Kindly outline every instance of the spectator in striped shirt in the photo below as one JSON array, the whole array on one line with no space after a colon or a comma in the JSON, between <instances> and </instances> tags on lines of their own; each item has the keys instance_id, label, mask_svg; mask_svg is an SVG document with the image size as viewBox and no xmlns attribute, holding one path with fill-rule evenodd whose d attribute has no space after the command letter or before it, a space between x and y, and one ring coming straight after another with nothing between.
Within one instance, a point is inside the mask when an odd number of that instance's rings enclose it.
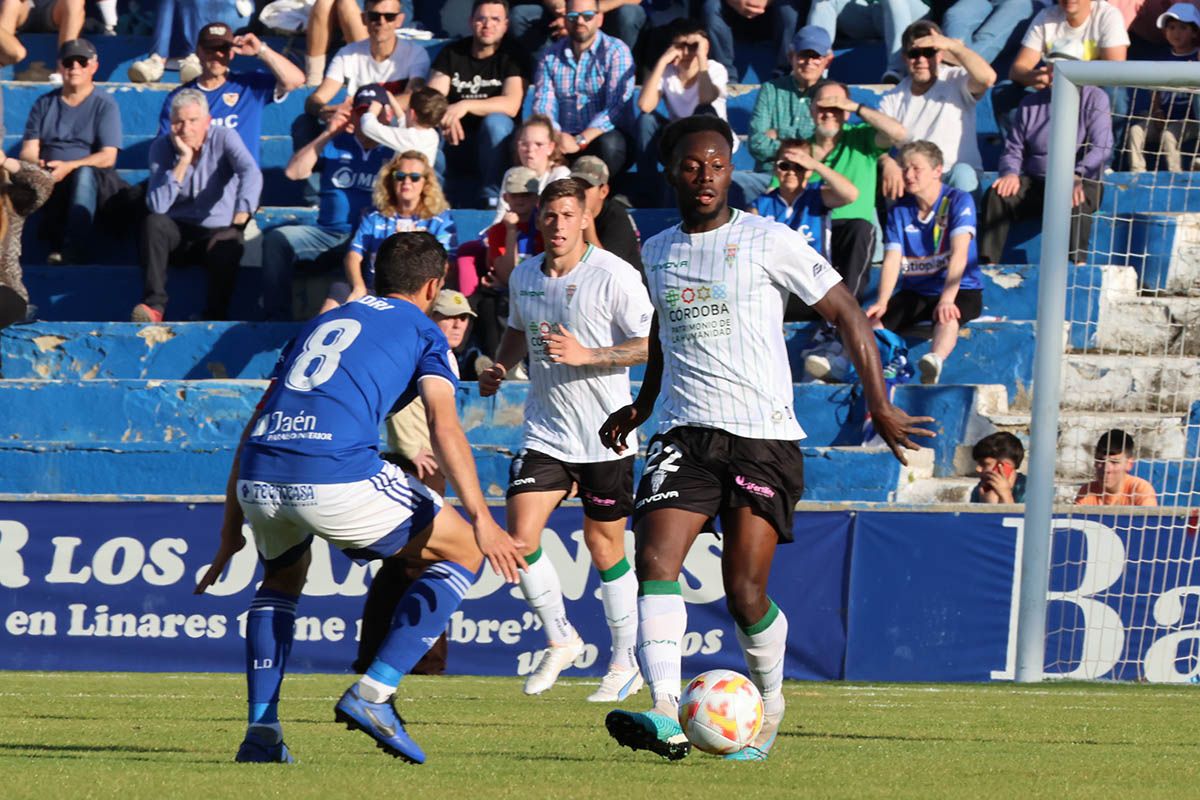
<instances>
[{"instance_id":1,"label":"spectator in striped shirt","mask_svg":"<svg viewBox=\"0 0 1200 800\"><path fill-rule=\"evenodd\" d=\"M618 175L626 166L632 146L630 135L621 128L629 123L634 84L634 68L632 55L627 45L600 30L604 16L599 10L597 0L568 0L566 8L567 37L551 46L541 58L535 75L533 113L546 115L556 127L556 137L561 150L571 161L583 154L595 155L605 162L611 175Z\"/></svg>"}]
</instances>

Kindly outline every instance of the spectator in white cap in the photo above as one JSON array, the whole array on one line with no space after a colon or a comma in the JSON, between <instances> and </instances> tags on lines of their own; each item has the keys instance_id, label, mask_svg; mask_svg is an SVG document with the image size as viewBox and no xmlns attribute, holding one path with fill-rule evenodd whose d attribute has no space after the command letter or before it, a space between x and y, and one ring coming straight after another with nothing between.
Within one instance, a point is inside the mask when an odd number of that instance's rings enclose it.
<instances>
[{"instance_id":1,"label":"spectator in white cap","mask_svg":"<svg viewBox=\"0 0 1200 800\"><path fill-rule=\"evenodd\" d=\"M510 168L506 174L502 188L507 210L501 221L490 226L486 232L488 274L483 281L488 285L506 285L513 269L525 258L539 254L543 249L543 241L535 223L536 208L539 194L539 177L532 169L522 166Z\"/></svg>"},{"instance_id":2,"label":"spectator in white cap","mask_svg":"<svg viewBox=\"0 0 1200 800\"><path fill-rule=\"evenodd\" d=\"M640 252L640 238L635 224L625 204L610 195L609 172L605 162L594 156L583 156L574 163L570 176L584 184L587 210L592 217L594 223L584 229L584 239L590 244L610 252L632 265L640 272L643 268Z\"/></svg>"},{"instance_id":3,"label":"spectator in white cap","mask_svg":"<svg viewBox=\"0 0 1200 800\"><path fill-rule=\"evenodd\" d=\"M1193 92L1170 92L1141 89L1133 91L1130 121L1125 135L1129 172L1142 172L1148 169L1148 156L1161 155L1167 171L1178 172L1183 171L1182 152L1193 149L1180 146L1197 138L1197 125L1191 111ZM1190 3L1180 2L1173 5L1157 18L1157 26L1166 38L1167 44L1146 55L1146 60L1195 62L1200 51L1200 11ZM1153 148L1148 155L1147 146Z\"/></svg>"}]
</instances>

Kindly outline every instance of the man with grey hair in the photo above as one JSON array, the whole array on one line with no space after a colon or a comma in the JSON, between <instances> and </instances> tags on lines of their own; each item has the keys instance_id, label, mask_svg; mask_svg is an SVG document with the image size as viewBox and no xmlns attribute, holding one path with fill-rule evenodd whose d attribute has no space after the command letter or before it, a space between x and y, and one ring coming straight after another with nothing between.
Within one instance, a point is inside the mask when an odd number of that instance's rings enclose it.
<instances>
[{"instance_id":1,"label":"man with grey hair","mask_svg":"<svg viewBox=\"0 0 1200 800\"><path fill-rule=\"evenodd\" d=\"M170 132L155 139L150 148L150 174L145 201L150 212L142 223L139 240L139 255L144 281L143 299L131 312L134 322L162 322L168 299L166 288L168 263L201 263L208 272L208 293L204 319L225 319L243 250L243 230L258 206L263 176L235 130L212 125L205 94L193 89L184 89L172 99Z\"/></svg>"}]
</instances>

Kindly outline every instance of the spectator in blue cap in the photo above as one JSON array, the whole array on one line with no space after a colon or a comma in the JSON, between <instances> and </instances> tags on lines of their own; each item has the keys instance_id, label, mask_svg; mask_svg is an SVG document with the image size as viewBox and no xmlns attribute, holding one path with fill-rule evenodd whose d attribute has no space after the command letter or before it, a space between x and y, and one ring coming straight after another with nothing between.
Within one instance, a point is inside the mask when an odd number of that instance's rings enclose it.
<instances>
[{"instance_id":1,"label":"spectator in blue cap","mask_svg":"<svg viewBox=\"0 0 1200 800\"><path fill-rule=\"evenodd\" d=\"M800 13L797 0L703 0L702 18L712 44L711 57L725 66L733 82L737 82L739 75L734 62L736 41L771 41L777 56L778 73L786 72L789 61L789 45L799 23Z\"/></svg>"}]
</instances>

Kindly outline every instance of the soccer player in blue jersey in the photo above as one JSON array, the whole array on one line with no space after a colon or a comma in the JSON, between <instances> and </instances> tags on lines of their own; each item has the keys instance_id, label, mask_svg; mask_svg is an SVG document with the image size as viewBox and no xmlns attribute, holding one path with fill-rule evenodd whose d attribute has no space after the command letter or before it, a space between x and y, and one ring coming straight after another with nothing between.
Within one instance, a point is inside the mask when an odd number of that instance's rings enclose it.
<instances>
[{"instance_id":1,"label":"soccer player in blue jersey","mask_svg":"<svg viewBox=\"0 0 1200 800\"><path fill-rule=\"evenodd\" d=\"M170 129L170 104L177 93L186 88L193 88L205 94L214 125L236 130L256 162L260 161L260 144L262 136L262 117L267 104L283 101L289 93L303 85L304 75L300 69L251 33L234 36L231 26L215 21L200 29L196 50L202 72L196 79L177 88L166 96L160 116L159 135L166 135ZM270 71L234 72L229 69L234 55L257 56Z\"/></svg>"},{"instance_id":2,"label":"soccer player in blue jersey","mask_svg":"<svg viewBox=\"0 0 1200 800\"><path fill-rule=\"evenodd\" d=\"M920 322L933 322L932 350L917 362L922 384L937 384L945 361L954 349L960 326L979 316L982 309L982 280L975 244L977 217L974 202L967 192L942 184L943 156L938 146L925 140L904 144L898 152L906 193L889 211L885 231L885 252L877 302L867 308L867 314L878 326L897 332ZM898 280L901 290L893 296Z\"/></svg>"},{"instance_id":3,"label":"soccer player in blue jersey","mask_svg":"<svg viewBox=\"0 0 1200 800\"><path fill-rule=\"evenodd\" d=\"M365 675L347 690L335 706L335 719L372 737L382 750L413 763L424 763L425 753L407 734L391 700L398 683L438 637L473 582L485 556L494 570L515 584L525 563L512 539L493 521L481 491L470 447L459 423L455 402L457 370L444 333L426 315L442 287L447 264L445 251L428 232L398 234L385 241L377 258L376 292L307 322L281 357L270 386L246 429L230 475L220 545L196 592L201 593L218 578L231 556L244 546L243 521L250 523L265 573L246 620L249 726L235 759L241 762L292 762L277 714L279 691L292 641L296 606L305 581L314 534L361 562L400 554L432 563L401 599L390 631ZM424 402L435 455L471 522L444 505L441 497L379 456L379 426L385 416L419 396Z\"/></svg>"},{"instance_id":4,"label":"soccer player in blue jersey","mask_svg":"<svg viewBox=\"0 0 1200 800\"><path fill-rule=\"evenodd\" d=\"M639 587L637 654L643 676L651 689L653 708L641 713L615 709L606 716L607 731L620 744L678 760L691 750L678 722L682 645L688 619L679 581L683 561L697 536L719 518L723 536L722 573L728 606L749 673L764 698L764 724L755 742L731 757L741 760L765 760L774 745L786 709L782 689L788 626L786 617L765 592L777 543L792 541L794 508L803 490L803 462L799 441L806 436L797 417L782 322L787 294L794 293L836 327L862 378L866 400L880 435L903 464L905 448L917 449L908 437L933 435L916 425L932 420L912 417L889 403L871 325L831 265L789 227L727 207L732 173L732 131L722 119L702 115L684 118L668 126L660 142L660 157L676 196L682 222L648 239L643 247L646 281L655 312L644 379L635 402L613 413L599 432L604 444L619 453L626 449L626 436L656 411L661 427L648 445L646 466L637 490L633 519Z\"/></svg>"}]
</instances>

